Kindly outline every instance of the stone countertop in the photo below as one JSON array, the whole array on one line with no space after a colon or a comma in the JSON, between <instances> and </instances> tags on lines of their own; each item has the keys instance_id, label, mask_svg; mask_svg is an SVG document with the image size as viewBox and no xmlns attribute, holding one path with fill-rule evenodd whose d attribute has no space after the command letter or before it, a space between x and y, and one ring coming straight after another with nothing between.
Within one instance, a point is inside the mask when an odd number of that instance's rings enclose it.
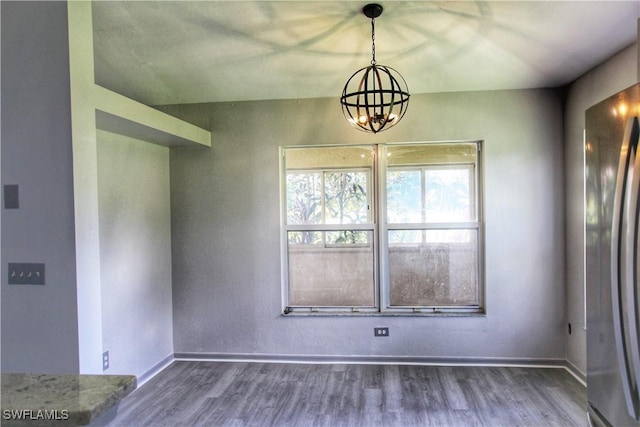
<instances>
[{"instance_id":1,"label":"stone countertop","mask_svg":"<svg viewBox=\"0 0 640 427\"><path fill-rule=\"evenodd\" d=\"M122 399L136 389L137 385L136 377L132 375L89 375L67 374L33 374L14 373L0 375L1 387L0 399L2 412L1 425L86 425L95 420L118 404Z\"/></svg>"}]
</instances>

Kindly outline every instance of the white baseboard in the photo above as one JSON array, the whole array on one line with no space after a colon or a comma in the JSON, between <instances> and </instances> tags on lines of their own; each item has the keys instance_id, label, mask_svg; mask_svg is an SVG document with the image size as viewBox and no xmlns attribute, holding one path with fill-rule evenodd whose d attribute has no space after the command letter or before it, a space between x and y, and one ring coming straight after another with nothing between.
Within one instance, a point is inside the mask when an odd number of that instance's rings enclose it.
<instances>
[{"instance_id":1,"label":"white baseboard","mask_svg":"<svg viewBox=\"0 0 640 427\"><path fill-rule=\"evenodd\" d=\"M137 388L141 387L145 383L148 381L167 367L175 360L174 354L170 353L144 373L137 378Z\"/></svg>"},{"instance_id":2,"label":"white baseboard","mask_svg":"<svg viewBox=\"0 0 640 427\"><path fill-rule=\"evenodd\" d=\"M476 358L472 357L466 358L399 356L342 355L292 355L258 354L203 353L195 352L179 352L174 354L175 360L232 362L290 363L327 364L381 364L414 365L468 366L545 367L567 368L567 363L565 359L508 358Z\"/></svg>"},{"instance_id":3,"label":"white baseboard","mask_svg":"<svg viewBox=\"0 0 640 427\"><path fill-rule=\"evenodd\" d=\"M566 370L586 387L586 375L572 363L565 359L509 358L477 358L471 357L467 358L396 356L345 355L302 355L222 353L196 352L180 352L167 355L167 356L138 378L138 387L140 387L175 361L237 362L252 363L289 363L312 364L377 364L400 365L449 366L483 366L506 367L551 368L561 368Z\"/></svg>"},{"instance_id":4,"label":"white baseboard","mask_svg":"<svg viewBox=\"0 0 640 427\"><path fill-rule=\"evenodd\" d=\"M564 361L566 365L565 367L574 377L586 387L587 381L587 377L585 373L574 364L570 361L568 359Z\"/></svg>"}]
</instances>

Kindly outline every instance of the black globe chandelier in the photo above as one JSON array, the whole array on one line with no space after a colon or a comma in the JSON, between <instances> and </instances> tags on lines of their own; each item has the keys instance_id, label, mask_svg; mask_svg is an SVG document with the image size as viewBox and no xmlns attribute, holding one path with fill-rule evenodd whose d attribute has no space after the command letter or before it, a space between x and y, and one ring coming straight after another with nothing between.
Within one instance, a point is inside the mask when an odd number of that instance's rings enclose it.
<instances>
[{"instance_id":1,"label":"black globe chandelier","mask_svg":"<svg viewBox=\"0 0 640 427\"><path fill-rule=\"evenodd\" d=\"M391 67L376 64L375 52L375 19L382 14L383 8L380 4L367 4L362 10L362 14L371 19L372 37L372 56L371 65L358 70L350 77L344 87L340 100L344 116L351 125L364 132L375 133L391 128L400 121L406 112L410 95L405 81L401 74Z\"/></svg>"}]
</instances>

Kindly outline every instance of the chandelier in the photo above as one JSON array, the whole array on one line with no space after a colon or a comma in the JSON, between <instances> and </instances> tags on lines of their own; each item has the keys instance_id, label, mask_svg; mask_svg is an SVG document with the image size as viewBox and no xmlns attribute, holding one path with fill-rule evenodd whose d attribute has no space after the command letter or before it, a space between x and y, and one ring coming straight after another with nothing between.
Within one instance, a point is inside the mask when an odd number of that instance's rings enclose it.
<instances>
[{"instance_id":1,"label":"chandelier","mask_svg":"<svg viewBox=\"0 0 640 427\"><path fill-rule=\"evenodd\" d=\"M358 70L350 77L344 87L340 100L344 116L351 125L364 132L375 133L391 128L400 121L406 112L410 95L404 78L394 68L376 64L375 49L375 19L382 14L383 8L380 4L368 4L362 9L362 13L371 20L372 56L371 65Z\"/></svg>"}]
</instances>

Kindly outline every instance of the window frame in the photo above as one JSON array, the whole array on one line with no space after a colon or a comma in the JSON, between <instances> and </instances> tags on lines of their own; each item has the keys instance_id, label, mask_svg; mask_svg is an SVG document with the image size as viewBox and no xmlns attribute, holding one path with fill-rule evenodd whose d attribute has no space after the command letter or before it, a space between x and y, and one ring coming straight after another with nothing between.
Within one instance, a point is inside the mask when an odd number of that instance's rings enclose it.
<instances>
[{"instance_id":1,"label":"window frame","mask_svg":"<svg viewBox=\"0 0 640 427\"><path fill-rule=\"evenodd\" d=\"M283 314L326 314L407 315L415 316L426 315L465 316L486 314L485 249L484 227L483 140L471 140L466 141L410 142L357 144L363 147L372 147L374 156L372 167L300 169L300 171L317 172L340 170L369 170L367 192L367 201L369 205L369 222L365 224L287 224L287 173L291 171L286 169L286 153L288 149L331 147L339 148L351 146L345 144L280 146L281 244L281 283L283 310ZM391 290L389 268L388 231L396 229L401 230L449 230L462 229L475 231L477 238L477 248L476 295L478 304L466 305L437 305L395 306L390 304L390 294ZM289 288L288 233L292 231L339 231L341 230L363 230L372 232L372 242L368 245L353 245L354 249L361 249L365 246L373 245L374 306L289 306ZM421 181L425 181L423 169L431 169L455 168L457 166L467 166L474 171L470 174L472 181L470 199L474 204L475 220L470 221L405 223L387 223L387 187L386 176L389 169L421 170ZM475 162L465 163L436 163L432 164L418 163L414 165L391 166L387 164L387 147L413 145L428 145L472 144L476 146ZM325 250L330 250L340 245L324 245ZM420 191L424 192L423 182Z\"/></svg>"}]
</instances>

